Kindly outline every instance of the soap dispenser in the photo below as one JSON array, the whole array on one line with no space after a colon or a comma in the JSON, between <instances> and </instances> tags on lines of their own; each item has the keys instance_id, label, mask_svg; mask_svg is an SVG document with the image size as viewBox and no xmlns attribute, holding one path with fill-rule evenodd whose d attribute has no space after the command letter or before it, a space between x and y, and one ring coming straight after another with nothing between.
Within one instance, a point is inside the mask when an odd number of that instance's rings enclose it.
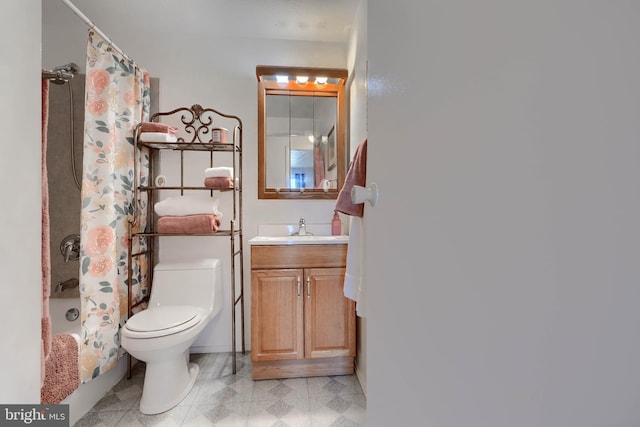
<instances>
[{"instance_id":1,"label":"soap dispenser","mask_svg":"<svg viewBox=\"0 0 640 427\"><path fill-rule=\"evenodd\" d=\"M334 235L341 235L342 231L342 225L337 211L334 211L334 215L332 220L331 223L331 234Z\"/></svg>"}]
</instances>

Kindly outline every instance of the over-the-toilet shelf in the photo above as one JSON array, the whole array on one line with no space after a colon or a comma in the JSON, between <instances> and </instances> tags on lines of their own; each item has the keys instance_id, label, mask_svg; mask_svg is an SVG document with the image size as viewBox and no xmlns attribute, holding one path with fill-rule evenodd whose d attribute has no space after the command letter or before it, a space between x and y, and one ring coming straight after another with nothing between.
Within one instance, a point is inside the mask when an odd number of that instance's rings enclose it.
<instances>
[{"instance_id":1,"label":"over-the-toilet shelf","mask_svg":"<svg viewBox=\"0 0 640 427\"><path fill-rule=\"evenodd\" d=\"M233 373L236 373L236 307L240 305L241 347L245 353L244 320L244 290L242 220L242 120L238 117L196 104L190 107L181 107L170 111L157 113L150 117L150 122L139 123L134 132L134 187L136 194L130 227L129 252L129 288L133 283L132 258L146 256L149 264L153 266L158 236L225 236L229 238L232 309L232 353ZM179 177L173 176L170 180L158 172L160 165L160 153L175 153L173 157L179 157ZM140 177L140 163L145 160L148 155L149 177ZM144 239L144 249L134 254L134 243L138 239ZM232 194L224 197L225 202L231 199L230 205L221 206L222 194ZM141 228L139 221L143 216L147 218L146 227ZM135 306L129 300L129 317ZM197 152L194 157L185 158L188 152ZM163 159L163 165L168 161Z\"/></svg>"}]
</instances>

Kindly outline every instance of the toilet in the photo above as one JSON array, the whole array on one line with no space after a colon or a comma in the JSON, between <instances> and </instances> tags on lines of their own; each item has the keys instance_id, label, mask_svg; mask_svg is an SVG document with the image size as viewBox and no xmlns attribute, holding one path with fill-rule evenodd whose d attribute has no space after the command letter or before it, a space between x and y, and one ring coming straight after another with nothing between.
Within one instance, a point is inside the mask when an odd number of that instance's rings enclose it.
<instances>
[{"instance_id":1,"label":"toilet","mask_svg":"<svg viewBox=\"0 0 640 427\"><path fill-rule=\"evenodd\" d=\"M189 362L189 349L205 326L222 310L222 271L220 259L199 259L190 261L158 263L154 268L152 288L148 308L128 319L122 329L121 346L135 358L146 363L146 369L142 396L140 403L140 411L145 414L155 414L167 411L175 406L185 398L194 385L199 369L197 364Z\"/></svg>"}]
</instances>

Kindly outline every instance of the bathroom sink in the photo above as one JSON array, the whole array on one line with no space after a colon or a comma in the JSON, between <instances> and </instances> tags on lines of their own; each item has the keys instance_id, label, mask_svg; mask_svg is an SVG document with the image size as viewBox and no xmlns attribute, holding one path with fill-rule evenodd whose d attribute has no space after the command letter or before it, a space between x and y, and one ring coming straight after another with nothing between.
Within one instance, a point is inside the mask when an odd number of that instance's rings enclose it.
<instances>
[{"instance_id":1,"label":"bathroom sink","mask_svg":"<svg viewBox=\"0 0 640 427\"><path fill-rule=\"evenodd\" d=\"M348 243L348 235L342 235L337 236L329 235L306 235L302 236L296 235L291 236L257 236L249 240L250 245L283 245L306 244L344 244Z\"/></svg>"}]
</instances>

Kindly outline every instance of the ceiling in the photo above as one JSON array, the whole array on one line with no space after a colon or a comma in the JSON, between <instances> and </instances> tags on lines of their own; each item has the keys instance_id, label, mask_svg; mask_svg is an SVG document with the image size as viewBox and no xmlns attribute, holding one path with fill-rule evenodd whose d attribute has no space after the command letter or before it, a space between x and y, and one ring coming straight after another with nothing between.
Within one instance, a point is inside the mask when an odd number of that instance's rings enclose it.
<instances>
[{"instance_id":1,"label":"ceiling","mask_svg":"<svg viewBox=\"0 0 640 427\"><path fill-rule=\"evenodd\" d=\"M223 12L224 16L234 17L228 21L234 23L230 25L229 31L239 30L244 35L252 35L259 38L267 38L332 42L347 42L358 4L359 0L218 0L213 2Z\"/></svg>"},{"instance_id":2,"label":"ceiling","mask_svg":"<svg viewBox=\"0 0 640 427\"><path fill-rule=\"evenodd\" d=\"M348 42L350 31L360 0L135 0L111 0L107 2L97 2L93 0L70 0L79 10L100 27L106 15L122 25L143 25L146 31L166 31L167 26L186 28L195 33L215 33L243 37L344 43ZM52 9L67 9L61 1L43 0L43 10L44 14L56 12ZM69 19L62 16L58 15L62 19Z\"/></svg>"}]
</instances>

